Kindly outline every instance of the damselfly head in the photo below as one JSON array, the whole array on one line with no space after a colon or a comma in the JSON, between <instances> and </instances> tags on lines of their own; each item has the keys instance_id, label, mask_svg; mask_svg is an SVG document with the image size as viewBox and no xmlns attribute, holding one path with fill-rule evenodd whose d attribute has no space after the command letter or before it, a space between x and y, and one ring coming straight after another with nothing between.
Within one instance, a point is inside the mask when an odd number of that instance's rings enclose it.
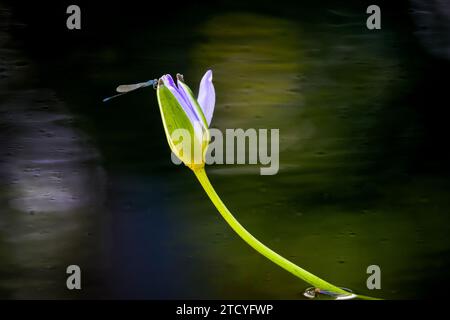
<instances>
[{"instance_id":1,"label":"damselfly head","mask_svg":"<svg viewBox=\"0 0 450 320\"><path fill-rule=\"evenodd\" d=\"M177 73L176 76L177 80L184 82L184 76L181 74Z\"/></svg>"}]
</instances>

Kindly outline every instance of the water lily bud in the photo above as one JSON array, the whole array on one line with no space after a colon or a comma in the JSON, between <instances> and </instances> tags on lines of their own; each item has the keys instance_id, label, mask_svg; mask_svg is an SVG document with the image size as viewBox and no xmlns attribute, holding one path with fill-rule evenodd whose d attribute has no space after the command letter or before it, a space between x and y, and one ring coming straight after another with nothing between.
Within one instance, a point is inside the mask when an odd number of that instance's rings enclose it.
<instances>
[{"instance_id":1,"label":"water lily bud","mask_svg":"<svg viewBox=\"0 0 450 320\"><path fill-rule=\"evenodd\" d=\"M210 138L208 127L212 117L215 103L215 91L212 82L212 73L209 69L205 74L200 83L199 99L194 98L191 89L185 84L182 75L177 75L177 85L170 75L164 75L159 79L157 89L157 98L166 135L169 145L173 153L187 166L194 170L194 169L203 167L205 163L205 156Z\"/></svg>"}]
</instances>

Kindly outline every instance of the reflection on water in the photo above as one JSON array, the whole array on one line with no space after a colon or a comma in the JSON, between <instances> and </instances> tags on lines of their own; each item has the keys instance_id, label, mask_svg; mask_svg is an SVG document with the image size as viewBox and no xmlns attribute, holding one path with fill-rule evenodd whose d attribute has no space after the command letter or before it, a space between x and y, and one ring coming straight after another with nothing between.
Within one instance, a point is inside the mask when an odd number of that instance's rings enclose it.
<instances>
[{"instance_id":1,"label":"reflection on water","mask_svg":"<svg viewBox=\"0 0 450 320\"><path fill-rule=\"evenodd\" d=\"M311 135L314 129L309 122L293 123L302 111L304 100L302 89L305 72L304 56L305 52L301 50L301 43L297 40L302 38L299 26L292 22L276 18L251 14L227 14L216 16L209 20L200 28L199 33L206 37L205 42L193 48L191 55L193 63L191 67L194 73L212 66L214 70L215 85L218 92L218 101L212 125L225 132L225 128L283 128L280 145L282 151L293 145L301 145L303 140ZM231 170L255 174L258 169L251 166L242 166L234 167L228 166L215 171L219 173L227 173Z\"/></svg>"},{"instance_id":2,"label":"reflection on water","mask_svg":"<svg viewBox=\"0 0 450 320\"><path fill-rule=\"evenodd\" d=\"M96 218L91 218L92 214L99 214L104 197L104 174L96 162L99 153L88 143L89 139L73 126L74 118L68 111L63 102L58 100L52 90L43 88L36 89L32 79L33 69L20 52L11 47L11 43L6 42L7 36L1 29L8 27L8 19L3 19L0 31L0 40L3 44L0 53L0 69L6 71L0 80L1 91L0 116L0 176L1 180L0 195L0 296L13 298L52 297L65 296L64 279L65 269L70 263L83 264L94 249L84 251L80 250L89 240L90 229L95 225ZM5 18L9 17L8 11L0 8L0 15ZM15 87L15 83L21 83L20 87ZM93 266L83 265L88 269Z\"/></svg>"},{"instance_id":3,"label":"reflection on water","mask_svg":"<svg viewBox=\"0 0 450 320\"><path fill-rule=\"evenodd\" d=\"M417 26L416 34L420 39L427 50L438 56L446 59L450 59L450 2L443 0L433 0L429 1L423 0L411 0L412 7L411 10L411 14Z\"/></svg>"},{"instance_id":4,"label":"reflection on water","mask_svg":"<svg viewBox=\"0 0 450 320\"><path fill-rule=\"evenodd\" d=\"M389 164L383 159L386 146L381 142L388 137L396 142L396 157L403 160L406 152L420 130L412 110L403 105L391 105L409 82L404 77L404 66L398 56L394 35L388 31L372 35L359 28L358 14L346 14L344 23L324 24L316 28L273 17L249 14L226 14L213 17L198 30L207 38L192 50L192 69L202 70L210 66L215 70L218 103L213 125L221 129L240 127L280 128L280 174L270 179L259 177L247 167L212 167L209 171L225 201L242 221L256 236L298 264L339 285L345 285L360 293L373 294L365 288L366 268L372 264L379 264L384 271L382 297L414 296L413 284L399 275L413 272L408 269L425 250L411 247L410 243L425 242L439 254L439 237L425 239L417 233L427 221L413 199L425 196L413 191L411 183L403 178L401 169L392 177L389 170L396 160ZM202 237L187 235L191 242L214 238L214 245L205 248L216 267L208 270L219 296L248 298L253 297L301 299L302 283L279 270L251 251L231 233L222 221L211 220L202 224L198 228ZM399 114L409 122L403 122L404 129L391 130L391 121L400 121ZM435 221L447 221L444 213L433 211ZM432 230L443 235L448 229L443 225ZM332 15L343 15L339 12L331 11ZM377 170L384 167L381 177ZM209 214L217 214L210 207Z\"/></svg>"},{"instance_id":5,"label":"reflection on water","mask_svg":"<svg viewBox=\"0 0 450 320\"><path fill-rule=\"evenodd\" d=\"M3 150L5 154L2 171L4 179L11 182L10 192L12 197L8 204L13 209L25 212L66 212L89 206L102 201L102 194L98 193L100 172L98 167L88 165L98 156L86 143L87 139L69 125L73 120L64 108L63 104L51 96L51 92L30 90L16 92L2 104L2 111L6 116L2 123L9 128L10 134L3 135ZM30 108L34 104L42 110Z\"/></svg>"}]
</instances>

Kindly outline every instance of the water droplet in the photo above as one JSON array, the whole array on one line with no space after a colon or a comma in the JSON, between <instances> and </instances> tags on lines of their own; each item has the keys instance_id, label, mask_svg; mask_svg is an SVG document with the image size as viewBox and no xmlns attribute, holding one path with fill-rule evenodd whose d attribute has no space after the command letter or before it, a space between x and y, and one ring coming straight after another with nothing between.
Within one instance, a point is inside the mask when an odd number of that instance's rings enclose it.
<instances>
[{"instance_id":1,"label":"water droplet","mask_svg":"<svg viewBox=\"0 0 450 320\"><path fill-rule=\"evenodd\" d=\"M340 294L325 290L322 290L318 288L314 287L310 287L305 290L303 294L306 298L312 299L316 298L322 295L328 296L336 299L337 300L343 300L352 299L357 297L350 289L341 287L342 290L349 292L349 294Z\"/></svg>"},{"instance_id":2,"label":"water droplet","mask_svg":"<svg viewBox=\"0 0 450 320\"><path fill-rule=\"evenodd\" d=\"M319 289L314 287L310 287L305 290L303 294L306 298L313 299L318 295L320 290Z\"/></svg>"}]
</instances>

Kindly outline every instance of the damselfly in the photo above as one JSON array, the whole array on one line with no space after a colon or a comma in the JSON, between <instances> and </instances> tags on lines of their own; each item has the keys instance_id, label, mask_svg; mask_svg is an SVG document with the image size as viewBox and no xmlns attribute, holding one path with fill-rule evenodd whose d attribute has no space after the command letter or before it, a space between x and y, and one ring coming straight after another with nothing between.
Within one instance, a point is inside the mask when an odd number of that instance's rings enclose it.
<instances>
[{"instance_id":1,"label":"damselfly","mask_svg":"<svg viewBox=\"0 0 450 320\"><path fill-rule=\"evenodd\" d=\"M157 78L146 82L136 83L137 84L119 85L116 89L116 91L120 93L104 99L103 98L103 102L106 102L112 99L138 89L150 86L153 86L155 89L158 82Z\"/></svg>"}]
</instances>

